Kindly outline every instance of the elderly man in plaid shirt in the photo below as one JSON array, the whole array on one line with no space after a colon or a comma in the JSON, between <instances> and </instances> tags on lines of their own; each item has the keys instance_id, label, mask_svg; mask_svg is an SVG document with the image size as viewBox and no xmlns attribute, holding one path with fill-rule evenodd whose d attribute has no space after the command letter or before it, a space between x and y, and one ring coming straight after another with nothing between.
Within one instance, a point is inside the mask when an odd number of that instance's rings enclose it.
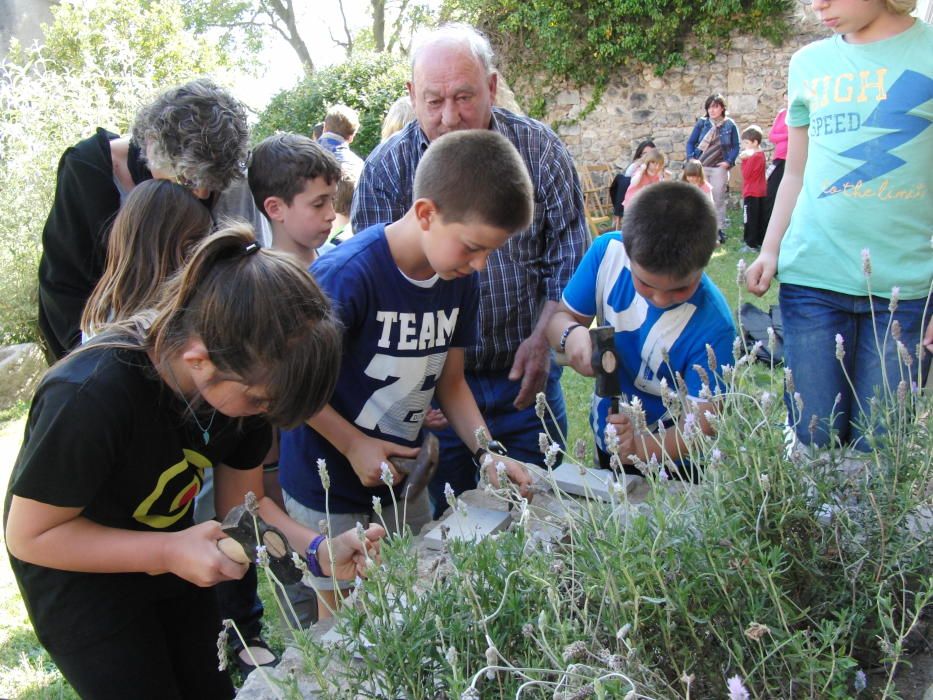
<instances>
[{"instance_id":1,"label":"elderly man in plaid shirt","mask_svg":"<svg viewBox=\"0 0 933 700\"><path fill-rule=\"evenodd\" d=\"M544 332L564 289L589 244L581 187L570 155L551 129L537 121L494 106L498 78L488 39L467 25L447 25L429 33L412 54L412 78L407 87L417 118L389 140L379 145L367 159L355 193L351 216L354 231L360 231L373 224L398 220L410 208L415 168L431 141L448 132L465 129L494 129L510 140L521 154L530 173L535 192L535 211L532 225L490 256L487 268L480 273L479 344L466 352L466 377L495 441L489 448L495 452L507 446L509 457L542 464L538 435L542 428L534 407L536 394L544 390L562 435L566 433L566 413L560 385L560 369L553 360ZM473 456L449 427L437 433L441 440L441 463L431 491L437 517L447 507L442 493L446 482L458 493L475 487L479 453ZM548 429L556 436L553 421Z\"/></svg>"}]
</instances>

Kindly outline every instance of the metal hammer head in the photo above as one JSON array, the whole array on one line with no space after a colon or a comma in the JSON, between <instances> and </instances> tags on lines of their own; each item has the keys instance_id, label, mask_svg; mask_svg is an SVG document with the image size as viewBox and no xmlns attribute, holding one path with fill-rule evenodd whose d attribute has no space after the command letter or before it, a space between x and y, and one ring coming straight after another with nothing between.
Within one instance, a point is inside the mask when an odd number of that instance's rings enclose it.
<instances>
[{"instance_id":1,"label":"metal hammer head","mask_svg":"<svg viewBox=\"0 0 933 700\"><path fill-rule=\"evenodd\" d=\"M437 470L439 461L439 440L433 433L427 432L417 457L413 459L409 458L393 457L389 459L398 471L406 475L405 485L403 491L407 498L414 498L426 487L433 477Z\"/></svg>"},{"instance_id":2,"label":"metal hammer head","mask_svg":"<svg viewBox=\"0 0 933 700\"><path fill-rule=\"evenodd\" d=\"M270 569L282 583L298 583L302 578L302 574L292 561L292 549L283 533L276 528L267 524L257 515L254 515L242 504L231 509L221 524L221 529L241 546L247 561L255 559L258 544L264 545L268 555ZM232 547L228 544L221 547L230 558L242 562L238 556L239 552L226 551L224 547Z\"/></svg>"},{"instance_id":3,"label":"metal hammer head","mask_svg":"<svg viewBox=\"0 0 933 700\"><path fill-rule=\"evenodd\" d=\"M595 392L598 396L605 397L619 396L621 389L616 371L619 363L614 340L615 330L613 326L600 326L589 330L592 347L591 365L596 380L595 385Z\"/></svg>"}]
</instances>

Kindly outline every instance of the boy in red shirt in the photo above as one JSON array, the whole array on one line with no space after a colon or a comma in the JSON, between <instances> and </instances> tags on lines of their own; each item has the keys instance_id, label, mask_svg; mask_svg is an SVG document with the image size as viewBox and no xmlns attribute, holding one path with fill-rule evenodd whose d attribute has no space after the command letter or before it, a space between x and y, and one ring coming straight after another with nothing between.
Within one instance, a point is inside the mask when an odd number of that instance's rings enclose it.
<instances>
[{"instance_id":1,"label":"boy in red shirt","mask_svg":"<svg viewBox=\"0 0 933 700\"><path fill-rule=\"evenodd\" d=\"M760 249L768 223L766 215L767 187L766 174L766 157L761 148L763 133L759 126L751 125L744 130L741 135L742 150L739 156L743 179L743 199L744 245L740 252Z\"/></svg>"}]
</instances>

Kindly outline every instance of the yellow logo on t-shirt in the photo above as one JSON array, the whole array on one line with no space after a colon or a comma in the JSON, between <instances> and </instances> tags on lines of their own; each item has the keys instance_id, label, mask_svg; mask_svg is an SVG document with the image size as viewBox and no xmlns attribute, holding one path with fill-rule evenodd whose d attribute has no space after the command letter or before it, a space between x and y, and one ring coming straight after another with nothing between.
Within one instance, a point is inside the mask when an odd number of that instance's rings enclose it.
<instances>
[{"instance_id":1,"label":"yellow logo on t-shirt","mask_svg":"<svg viewBox=\"0 0 933 700\"><path fill-rule=\"evenodd\" d=\"M188 449L183 449L184 459L163 471L151 493L142 501L133 513L133 518L139 522L156 529L163 529L172 525L185 515L199 492L203 479L203 470L214 466L207 458L199 453Z\"/></svg>"}]
</instances>

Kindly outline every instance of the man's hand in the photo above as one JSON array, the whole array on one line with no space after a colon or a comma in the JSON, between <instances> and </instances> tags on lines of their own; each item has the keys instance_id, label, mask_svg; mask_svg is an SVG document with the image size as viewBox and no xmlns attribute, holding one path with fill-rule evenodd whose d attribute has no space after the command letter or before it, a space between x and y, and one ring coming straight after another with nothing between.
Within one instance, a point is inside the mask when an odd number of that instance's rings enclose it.
<instances>
[{"instance_id":1,"label":"man's hand","mask_svg":"<svg viewBox=\"0 0 933 700\"><path fill-rule=\"evenodd\" d=\"M532 480L529 472L521 463L504 456L492 453L486 453L482 460L487 472L488 479L494 488L501 488L497 467L498 463L504 464L506 477L518 488L520 495L530 501Z\"/></svg>"},{"instance_id":2,"label":"man's hand","mask_svg":"<svg viewBox=\"0 0 933 700\"><path fill-rule=\"evenodd\" d=\"M534 403L536 395L545 389L550 367L550 351L544 331L535 331L520 345L516 352L512 367L508 376L509 380L514 381L521 379L521 386L518 394L513 404L517 410L523 410Z\"/></svg>"},{"instance_id":3,"label":"man's hand","mask_svg":"<svg viewBox=\"0 0 933 700\"><path fill-rule=\"evenodd\" d=\"M372 524L363 531L362 541L355 529L349 530L321 544L318 550L318 557L323 572L327 575L333 575L342 580L350 580L358 576L366 576L367 568L373 564L378 564L381 538L386 534L384 528L376 524ZM329 559L332 550L334 559Z\"/></svg>"},{"instance_id":4,"label":"man's hand","mask_svg":"<svg viewBox=\"0 0 933 700\"><path fill-rule=\"evenodd\" d=\"M423 429L431 431L440 431L445 429L449 426L449 422L441 409L432 408L426 412L423 424Z\"/></svg>"},{"instance_id":5,"label":"man's hand","mask_svg":"<svg viewBox=\"0 0 933 700\"><path fill-rule=\"evenodd\" d=\"M386 463L392 476L392 483L397 486L405 477L390 462L389 458L395 456L414 458L418 455L420 448L416 447L406 447L389 442L371 438L364 438L354 442L346 456L352 467L363 485L367 487L378 486L382 484L382 465Z\"/></svg>"},{"instance_id":6,"label":"man's hand","mask_svg":"<svg viewBox=\"0 0 933 700\"><path fill-rule=\"evenodd\" d=\"M773 278L776 272L777 259L775 255L762 249L755 261L746 269L746 284L749 291L759 297L764 295L769 289Z\"/></svg>"}]
</instances>

